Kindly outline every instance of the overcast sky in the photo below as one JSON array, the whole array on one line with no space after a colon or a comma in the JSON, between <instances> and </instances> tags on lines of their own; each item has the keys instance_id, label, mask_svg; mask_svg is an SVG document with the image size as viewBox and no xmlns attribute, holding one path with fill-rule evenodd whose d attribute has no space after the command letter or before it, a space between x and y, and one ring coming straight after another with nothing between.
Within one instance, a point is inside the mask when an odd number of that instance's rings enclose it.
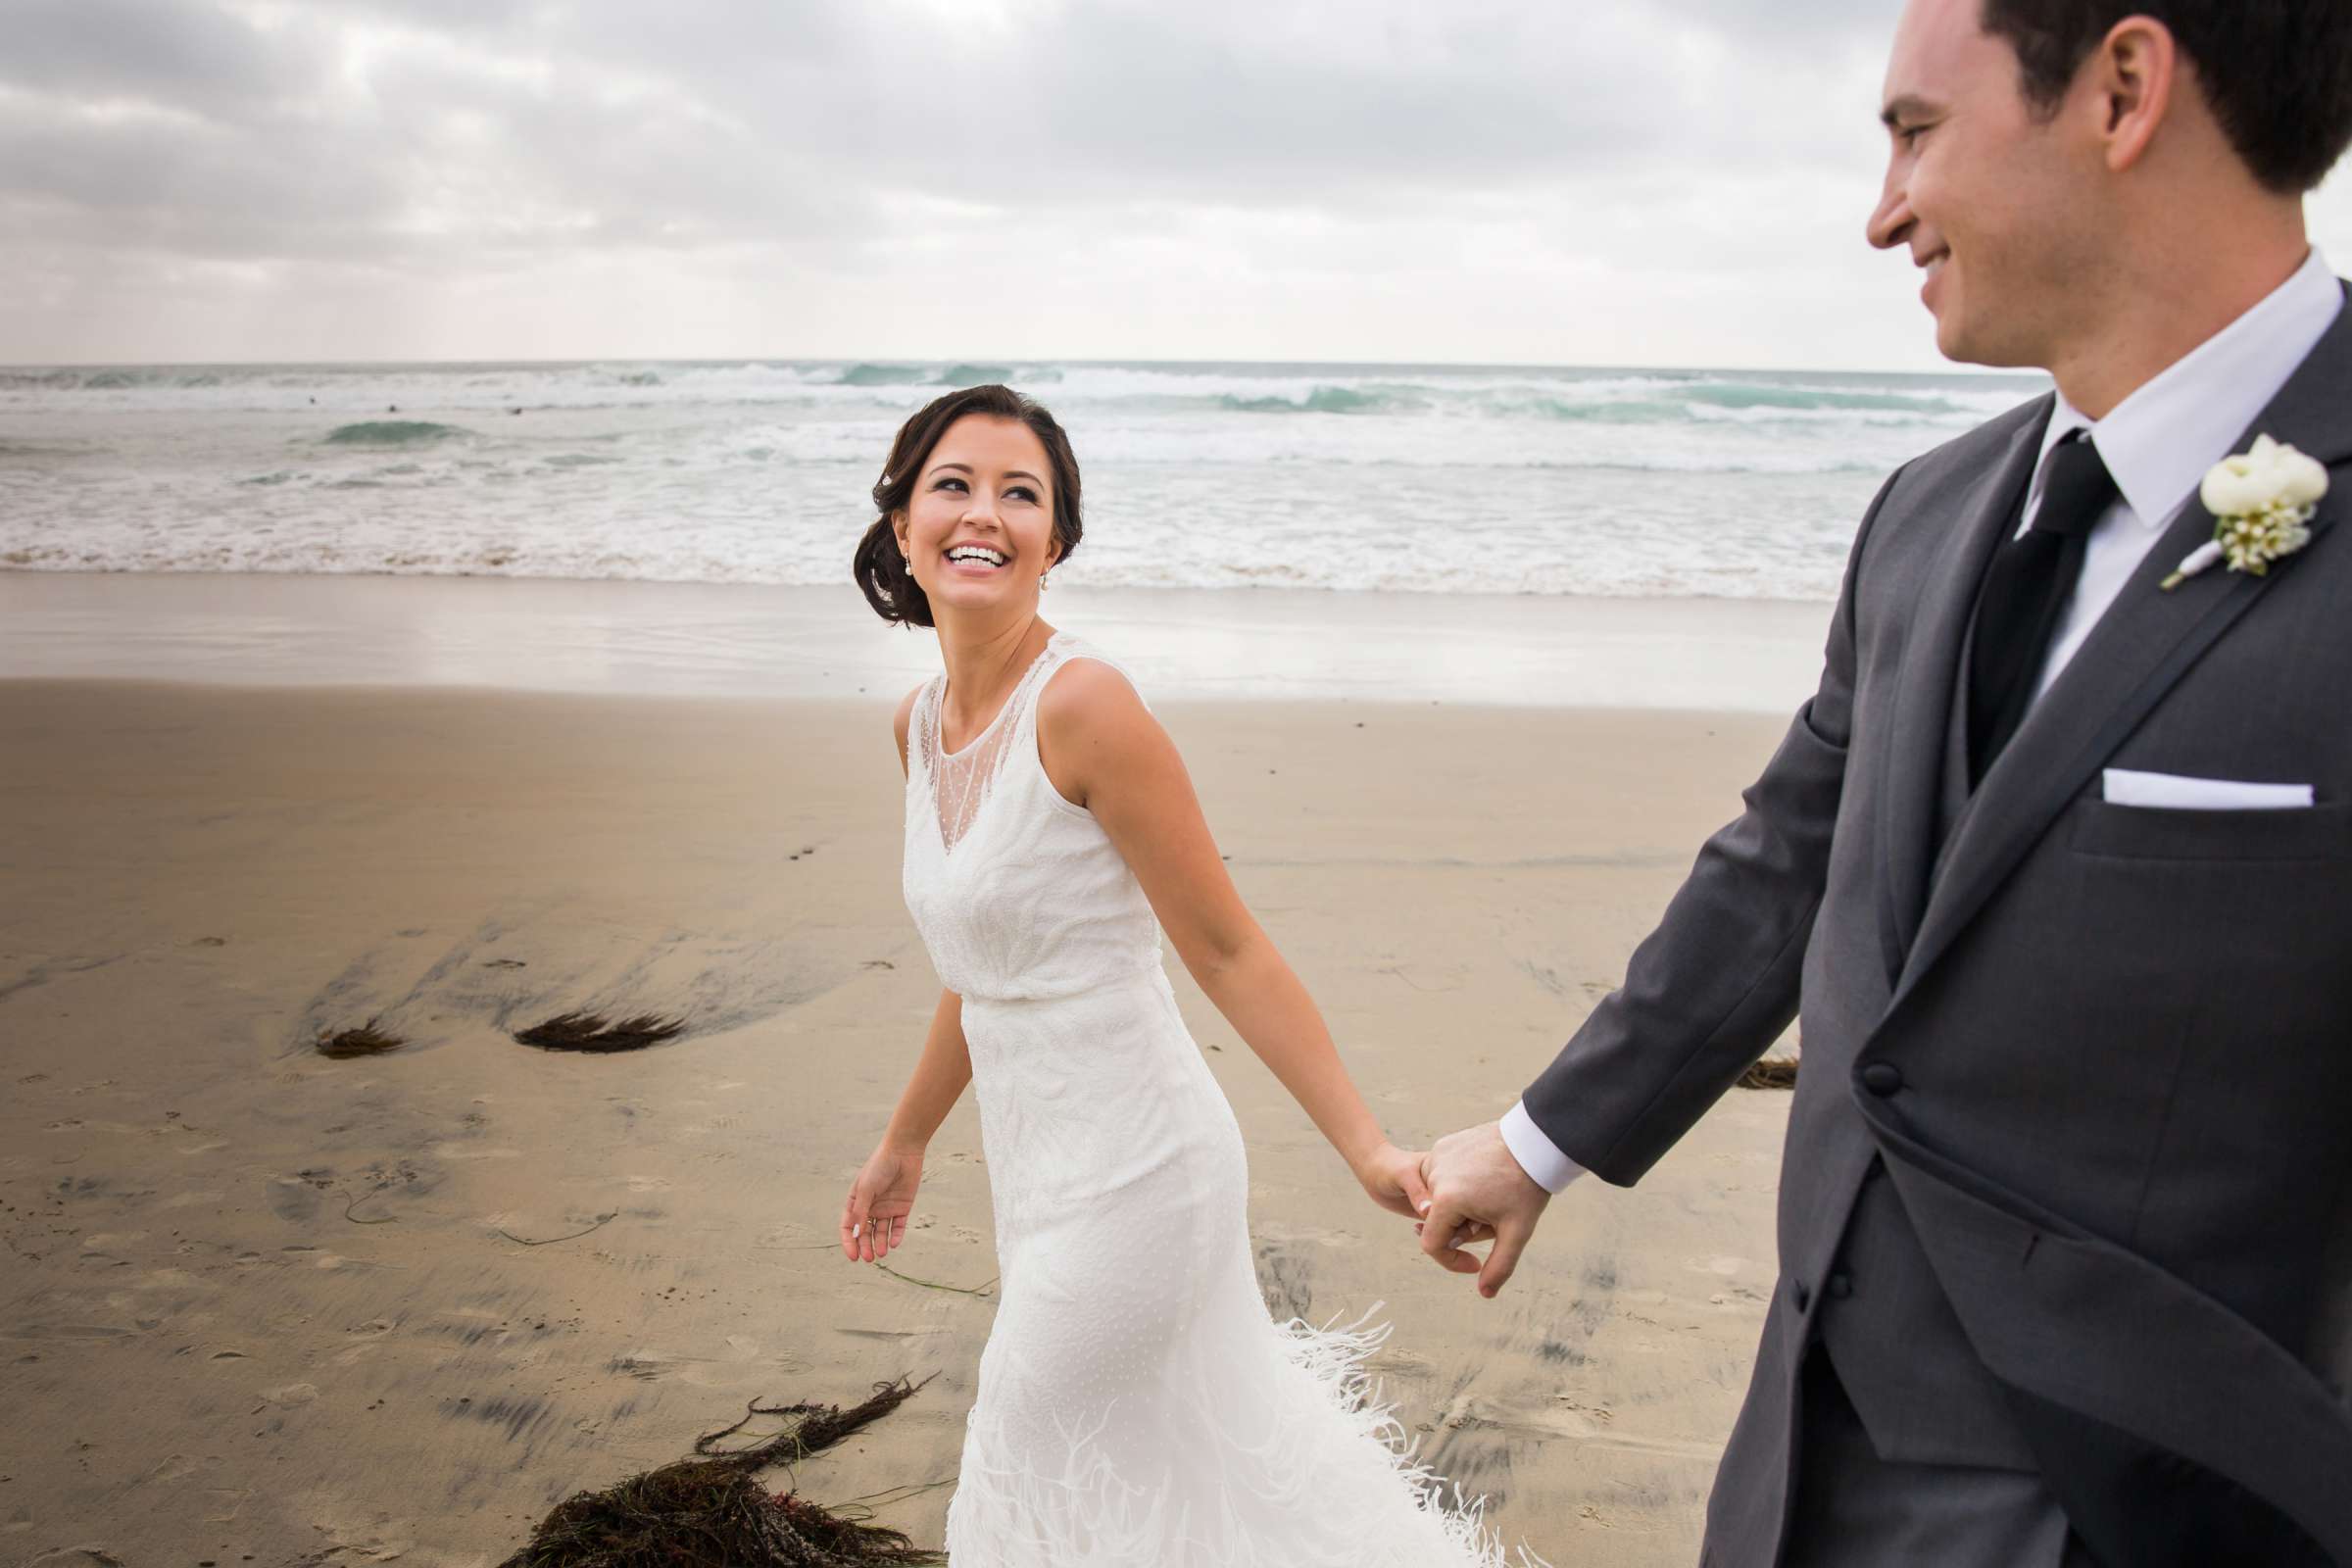
<instances>
[{"instance_id":1,"label":"overcast sky","mask_svg":"<svg viewBox=\"0 0 2352 1568\"><path fill-rule=\"evenodd\" d=\"M10 0L0 89L0 363L576 358L1250 359L1937 368L1913 269L1861 240L1883 161L1877 91L1898 0ZM2341 270L2352 265L2352 176L2340 176L2311 204L2315 233Z\"/></svg>"}]
</instances>

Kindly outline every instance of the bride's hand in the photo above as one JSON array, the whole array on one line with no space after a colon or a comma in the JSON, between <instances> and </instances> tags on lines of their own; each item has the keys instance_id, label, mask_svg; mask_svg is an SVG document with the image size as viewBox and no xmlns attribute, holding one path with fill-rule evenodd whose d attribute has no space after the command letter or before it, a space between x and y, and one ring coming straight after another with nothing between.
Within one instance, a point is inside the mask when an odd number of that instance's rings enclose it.
<instances>
[{"instance_id":1,"label":"bride's hand","mask_svg":"<svg viewBox=\"0 0 2352 1568\"><path fill-rule=\"evenodd\" d=\"M1422 1155L1384 1143L1361 1161L1354 1173L1368 1195L1385 1210L1414 1219L1427 1211L1431 1198L1422 1175Z\"/></svg>"},{"instance_id":2,"label":"bride's hand","mask_svg":"<svg viewBox=\"0 0 2352 1568\"><path fill-rule=\"evenodd\" d=\"M841 1239L846 1257L853 1261L876 1262L904 1244L906 1229L920 1179L922 1152L895 1150L886 1146L877 1148L852 1185L841 1223Z\"/></svg>"}]
</instances>

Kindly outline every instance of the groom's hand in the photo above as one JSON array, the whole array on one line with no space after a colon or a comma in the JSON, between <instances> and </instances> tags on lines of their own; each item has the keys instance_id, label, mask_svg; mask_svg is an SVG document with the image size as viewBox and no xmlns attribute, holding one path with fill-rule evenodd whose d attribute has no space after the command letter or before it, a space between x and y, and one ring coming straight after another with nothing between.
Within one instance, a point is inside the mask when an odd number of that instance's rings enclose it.
<instances>
[{"instance_id":1,"label":"groom's hand","mask_svg":"<svg viewBox=\"0 0 2352 1568\"><path fill-rule=\"evenodd\" d=\"M1460 1273L1477 1273L1480 1295L1492 1299L1511 1276L1551 1195L1526 1174L1504 1142L1497 1123L1492 1122L1440 1139L1423 1161L1433 1205L1421 1225L1421 1249L1444 1268ZM1461 1247L1490 1233L1495 1242L1484 1263Z\"/></svg>"}]
</instances>

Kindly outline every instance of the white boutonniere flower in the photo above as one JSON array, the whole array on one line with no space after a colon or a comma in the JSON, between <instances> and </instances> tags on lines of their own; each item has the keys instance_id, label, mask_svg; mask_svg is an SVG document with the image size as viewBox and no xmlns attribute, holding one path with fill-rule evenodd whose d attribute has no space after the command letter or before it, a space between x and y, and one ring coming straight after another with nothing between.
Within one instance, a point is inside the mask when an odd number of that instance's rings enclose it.
<instances>
[{"instance_id":1,"label":"white boutonniere flower","mask_svg":"<svg viewBox=\"0 0 2352 1568\"><path fill-rule=\"evenodd\" d=\"M2209 470L2201 484L2200 499L2217 520L2214 540L2187 556L2161 585L2166 592L2225 560L2231 570L2266 576L2272 564L2304 548L2312 539L2309 525L2330 483L2325 466L2294 448L2261 434L2247 453L2229 457Z\"/></svg>"}]
</instances>

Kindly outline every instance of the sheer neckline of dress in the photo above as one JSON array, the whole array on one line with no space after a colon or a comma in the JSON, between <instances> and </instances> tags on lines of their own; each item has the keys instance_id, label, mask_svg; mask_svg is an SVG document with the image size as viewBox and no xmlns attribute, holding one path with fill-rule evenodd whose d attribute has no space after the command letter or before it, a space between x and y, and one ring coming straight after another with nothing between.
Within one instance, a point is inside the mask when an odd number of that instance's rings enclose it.
<instances>
[{"instance_id":1,"label":"sheer neckline of dress","mask_svg":"<svg viewBox=\"0 0 2352 1568\"><path fill-rule=\"evenodd\" d=\"M947 679L943 672L921 716L924 775L942 851L952 855L978 822L1014 742L1024 736L1026 716L1033 707L1040 674L1053 666L1053 656L1068 639L1068 634L1056 630L1022 672L995 714L961 749L950 752L944 742L943 710Z\"/></svg>"},{"instance_id":2,"label":"sheer neckline of dress","mask_svg":"<svg viewBox=\"0 0 2352 1568\"><path fill-rule=\"evenodd\" d=\"M943 760L956 761L970 756L984 744L1009 711L1015 707L1022 688L1051 650L1070 635L1065 630L1055 630L1028 664L993 716L962 748L949 749L944 739L944 702L949 679L943 670L934 700L932 733L937 755Z\"/></svg>"}]
</instances>

